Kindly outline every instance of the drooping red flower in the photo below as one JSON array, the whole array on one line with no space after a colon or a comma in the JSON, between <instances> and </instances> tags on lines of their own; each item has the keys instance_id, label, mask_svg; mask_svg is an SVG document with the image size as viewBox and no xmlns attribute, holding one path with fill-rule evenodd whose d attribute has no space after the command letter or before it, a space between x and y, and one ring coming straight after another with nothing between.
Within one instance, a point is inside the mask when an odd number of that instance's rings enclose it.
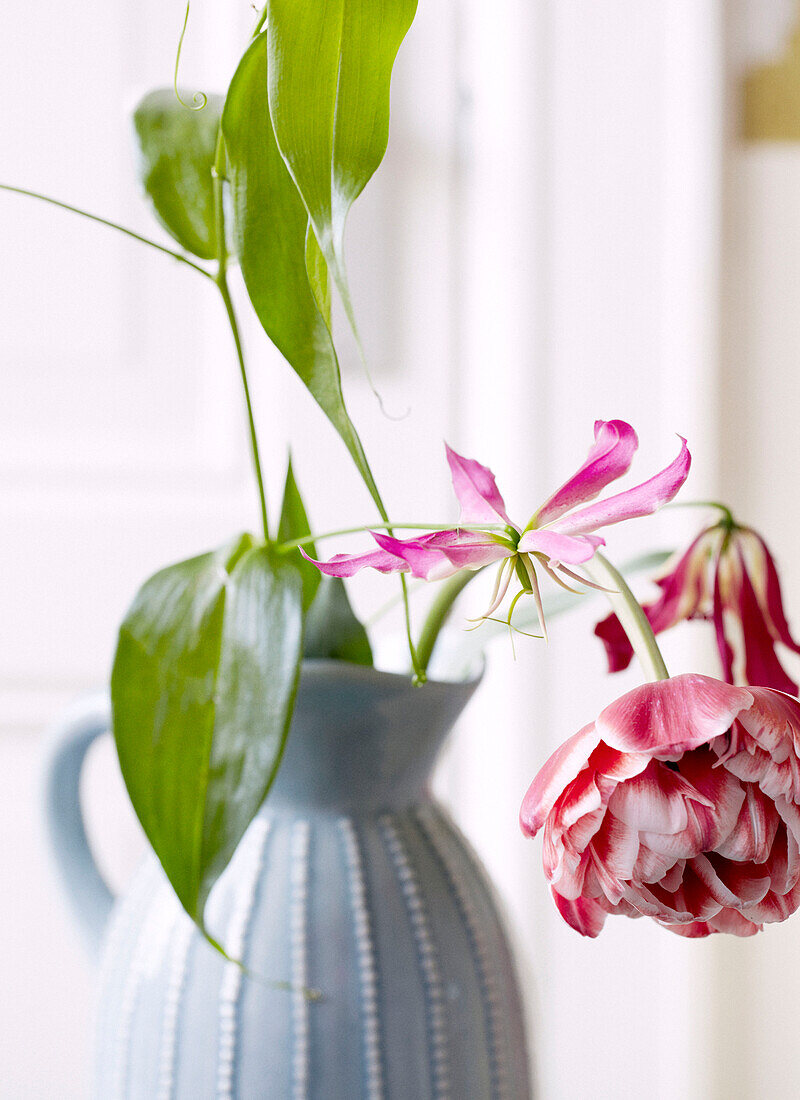
<instances>
[{"instance_id":1,"label":"drooping red flower","mask_svg":"<svg viewBox=\"0 0 800 1100\"><path fill-rule=\"evenodd\" d=\"M520 818L523 831L531 837L543 828L543 864L558 910L569 925L587 937L598 935L608 915L649 916L676 934L700 938L719 931L749 937L767 923L785 920L800 904L800 702L783 693L765 687L739 688L706 676L690 674L643 685L618 699L553 754L535 778L523 801Z\"/></svg>"},{"instance_id":2,"label":"drooping red flower","mask_svg":"<svg viewBox=\"0 0 800 1100\"><path fill-rule=\"evenodd\" d=\"M705 529L656 582L661 589L661 597L643 608L656 635L684 620L700 619L713 622L724 675L727 682L766 686L796 695L799 687L783 668L775 649L779 643L800 654L800 648L791 635L783 608L780 584L774 560L763 539L752 529L725 522ZM634 652L616 616L612 613L595 627L595 633L604 643L611 673L626 668Z\"/></svg>"}]
</instances>

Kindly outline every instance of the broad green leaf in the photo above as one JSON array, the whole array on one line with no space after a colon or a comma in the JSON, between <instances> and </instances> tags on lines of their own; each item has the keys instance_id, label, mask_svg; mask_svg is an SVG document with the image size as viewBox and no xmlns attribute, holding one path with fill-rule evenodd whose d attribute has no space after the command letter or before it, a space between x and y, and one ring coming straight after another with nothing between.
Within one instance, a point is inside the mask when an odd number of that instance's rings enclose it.
<instances>
[{"instance_id":1,"label":"broad green leaf","mask_svg":"<svg viewBox=\"0 0 800 1100\"><path fill-rule=\"evenodd\" d=\"M386 151L389 127L391 73L397 51L414 18L418 0L269 0L266 32L269 45L269 106L277 142L307 209L319 246L337 280L343 280L343 239L347 212L379 165Z\"/></svg>"},{"instance_id":2,"label":"broad green leaf","mask_svg":"<svg viewBox=\"0 0 800 1100\"><path fill-rule=\"evenodd\" d=\"M243 278L254 309L267 334L289 362L342 437L383 517L384 509L359 438L344 404L339 367L330 331L330 300L325 267L314 244L309 242L309 270L306 266L308 215L277 148L269 114L267 90L267 37L262 34L254 41L242 59L230 85L222 117L234 217L234 232ZM309 271L313 272L314 290L309 283Z\"/></svg>"},{"instance_id":3,"label":"broad green leaf","mask_svg":"<svg viewBox=\"0 0 800 1100\"><path fill-rule=\"evenodd\" d=\"M300 570L303 580L305 619L303 656L309 658L335 659L371 666L373 662L371 649L366 631L352 610L342 579L322 576L317 568L305 559L298 550L292 550L291 557ZM278 542L290 542L310 535L310 525L294 475L290 459L288 466L278 536ZM316 557L316 549L313 543L306 543L305 548L309 556Z\"/></svg>"},{"instance_id":4,"label":"broad green leaf","mask_svg":"<svg viewBox=\"0 0 800 1100\"><path fill-rule=\"evenodd\" d=\"M291 562L246 535L227 547L163 569L143 585L122 625L111 680L113 730L122 771L136 814L183 906L202 927L205 900L268 791L280 761L292 712L302 646L302 588L299 572Z\"/></svg>"},{"instance_id":5,"label":"broad green leaf","mask_svg":"<svg viewBox=\"0 0 800 1100\"><path fill-rule=\"evenodd\" d=\"M366 630L353 612L343 579L323 576L314 600L305 621L304 640L304 657L311 659L316 658L335 659L368 666L373 665L373 655Z\"/></svg>"},{"instance_id":6,"label":"broad green leaf","mask_svg":"<svg viewBox=\"0 0 800 1100\"><path fill-rule=\"evenodd\" d=\"M224 97L211 95L201 110L190 110L178 101L172 88L163 88L147 93L134 110L133 121L140 157L140 176L159 220L170 235L186 250L203 259L213 259L217 253L212 170Z\"/></svg>"}]
</instances>

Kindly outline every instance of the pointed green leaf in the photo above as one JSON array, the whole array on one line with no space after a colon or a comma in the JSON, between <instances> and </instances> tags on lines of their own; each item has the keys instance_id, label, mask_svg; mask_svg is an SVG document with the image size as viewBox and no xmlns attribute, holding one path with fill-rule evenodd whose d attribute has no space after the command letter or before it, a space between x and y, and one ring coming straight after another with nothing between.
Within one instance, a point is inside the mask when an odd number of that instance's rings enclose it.
<instances>
[{"instance_id":1,"label":"pointed green leaf","mask_svg":"<svg viewBox=\"0 0 800 1100\"><path fill-rule=\"evenodd\" d=\"M114 735L123 775L136 813L186 912L202 926L205 900L268 791L280 761L292 713L302 646L302 588L299 572L292 563L266 546L254 546L251 536L243 536L232 545L164 569L144 584L122 624L111 682Z\"/></svg>"},{"instance_id":2,"label":"pointed green leaf","mask_svg":"<svg viewBox=\"0 0 800 1100\"><path fill-rule=\"evenodd\" d=\"M372 652L366 631L353 611L342 579L325 577L296 550L291 550L291 558L300 569L303 580L305 618L303 655L307 658L335 659L371 666L373 662ZM278 542L288 542L311 535L310 525L294 475L291 460L288 465L278 536ZM314 542L305 544L306 553L316 558Z\"/></svg>"},{"instance_id":3,"label":"pointed green leaf","mask_svg":"<svg viewBox=\"0 0 800 1100\"><path fill-rule=\"evenodd\" d=\"M305 538L311 534L309 523L305 509L294 475L290 457L288 464L278 531L278 542L283 543ZM311 605L318 590L322 574L314 565L306 560L298 550L291 552L291 559L300 571L303 588L303 608L306 612ZM306 546L306 550L312 558L316 555L313 543Z\"/></svg>"},{"instance_id":4,"label":"pointed green leaf","mask_svg":"<svg viewBox=\"0 0 800 1100\"><path fill-rule=\"evenodd\" d=\"M163 88L147 93L134 110L133 121L140 157L140 177L159 220L170 235L186 250L202 259L213 259L217 253L212 170L223 103L222 96L210 96L201 110L190 110L178 101L172 88Z\"/></svg>"},{"instance_id":5,"label":"pointed green leaf","mask_svg":"<svg viewBox=\"0 0 800 1100\"><path fill-rule=\"evenodd\" d=\"M304 641L304 657L334 659L362 665L373 666L373 655L366 630L354 613L348 597L345 585L341 578L323 576L305 622Z\"/></svg>"},{"instance_id":6,"label":"pointed green leaf","mask_svg":"<svg viewBox=\"0 0 800 1100\"><path fill-rule=\"evenodd\" d=\"M330 332L330 302L324 265L313 244L309 244L309 264L316 282L312 293L306 263L308 215L277 148L269 114L267 91L267 37L260 34L242 58L229 89L222 117L233 209L236 246L247 291L262 326L340 433L382 515L384 510L360 440L345 408L339 367Z\"/></svg>"},{"instance_id":7,"label":"pointed green leaf","mask_svg":"<svg viewBox=\"0 0 800 1100\"><path fill-rule=\"evenodd\" d=\"M270 0L266 27L269 46L269 105L277 142L308 211L319 245L333 271L343 272L343 238L346 217L350 207L382 161L388 142L391 70L400 45L413 20L418 0Z\"/></svg>"}]
</instances>

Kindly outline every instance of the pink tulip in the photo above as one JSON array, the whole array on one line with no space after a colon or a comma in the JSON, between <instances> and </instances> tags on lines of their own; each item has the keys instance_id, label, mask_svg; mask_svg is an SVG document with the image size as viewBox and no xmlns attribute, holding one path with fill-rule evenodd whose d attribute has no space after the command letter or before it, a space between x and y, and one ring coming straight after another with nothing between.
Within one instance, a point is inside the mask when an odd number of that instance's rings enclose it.
<instances>
[{"instance_id":1,"label":"pink tulip","mask_svg":"<svg viewBox=\"0 0 800 1100\"><path fill-rule=\"evenodd\" d=\"M763 539L751 529L725 522L703 530L690 546L657 582L662 591L659 599L643 608L656 635L684 620L713 620L724 677L729 683L758 684L797 695L798 687L781 665L775 649L777 642L800 654L800 648L791 635L783 608L779 578L774 561ZM605 643L610 672L627 668L632 656L631 646L616 616L612 614L596 625L595 632Z\"/></svg>"},{"instance_id":2,"label":"pink tulip","mask_svg":"<svg viewBox=\"0 0 800 1100\"><path fill-rule=\"evenodd\" d=\"M700 937L719 932L750 936L767 923L782 921L800 906L800 702L768 687L738 688L706 676L691 674L640 686L605 708L598 718L557 749L535 778L524 799L520 817L523 832L532 837L543 827L543 864L558 910L567 923L583 935L597 937L608 914L649 917L681 936Z\"/></svg>"},{"instance_id":3,"label":"pink tulip","mask_svg":"<svg viewBox=\"0 0 800 1100\"><path fill-rule=\"evenodd\" d=\"M406 572L426 580L441 579L464 569L475 570L493 562L502 562L488 615L500 604L514 575L522 581L523 589L538 596L534 559L557 581L559 571L572 579L582 580L568 568L588 561L605 540L594 532L603 527L653 512L674 497L688 475L691 459L684 439L678 457L666 468L642 484L592 504L603 489L627 472L639 443L635 431L629 424L618 420L594 423L595 440L584 463L570 479L548 498L524 527L512 523L491 471L476 461L464 458L447 446L446 451L455 494L461 507L459 526L403 540L381 532L370 532L379 549L360 555L337 555L327 562L314 562L324 574L347 578L367 566L382 572Z\"/></svg>"}]
</instances>

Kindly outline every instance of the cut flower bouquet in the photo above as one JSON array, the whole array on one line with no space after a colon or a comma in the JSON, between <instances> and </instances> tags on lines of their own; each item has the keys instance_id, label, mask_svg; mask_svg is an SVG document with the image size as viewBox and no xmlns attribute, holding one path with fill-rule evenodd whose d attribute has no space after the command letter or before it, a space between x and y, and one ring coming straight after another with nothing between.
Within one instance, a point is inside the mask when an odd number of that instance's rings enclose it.
<instances>
[{"instance_id":1,"label":"cut flower bouquet","mask_svg":"<svg viewBox=\"0 0 800 1100\"><path fill-rule=\"evenodd\" d=\"M468 584L486 568L495 568L495 582L487 605L471 608L478 624L498 618L514 630L520 600L532 601L543 639L547 634L546 584L607 595L614 613L596 627L614 672L638 656L647 682L615 701L558 749L531 784L520 814L525 833L544 832L544 871L563 917L582 934L596 935L608 914L645 915L687 937L723 931L748 936L766 922L784 919L800 905L800 705L775 646L798 652L783 611L777 571L764 541L718 504L719 522L705 529L660 579L661 597L643 607L601 552L605 527L651 514L674 498L689 474L690 452L684 440L671 464L631 489L603 495L631 466L638 443L634 428L620 420L598 420L587 459L528 517L511 518L490 469L448 447L446 455L461 513L457 525L396 521L385 504L344 399L332 319L332 295L338 295L346 322L358 337L344 260L346 214L381 162L388 140L390 76L396 53L415 15L415 0L321 5L312 0L271 0L262 8L226 93L190 104L178 90L160 89L142 98L133 115L142 183L169 246L56 200L9 185L2 189L64 206L171 256L193 272L201 291L217 294L228 321L241 378L261 521L259 534L239 533L221 548L164 568L142 586L121 626L111 685L114 737L127 790L144 831L183 907L205 935L207 898L273 786L283 758L304 657L372 665L371 640L351 608L344 582L366 567L399 577L408 646L408 674L422 693L438 636ZM279 509L267 501L245 355L228 275L232 264L240 267L249 309L336 429L372 499L376 515L360 529L372 537L370 549L325 559L321 545L333 532L313 531L290 462ZM708 620L715 632L723 669L720 681L688 671L670 679L654 635L686 619ZM408 576L439 586L421 627L416 627L405 583Z\"/></svg>"}]
</instances>

